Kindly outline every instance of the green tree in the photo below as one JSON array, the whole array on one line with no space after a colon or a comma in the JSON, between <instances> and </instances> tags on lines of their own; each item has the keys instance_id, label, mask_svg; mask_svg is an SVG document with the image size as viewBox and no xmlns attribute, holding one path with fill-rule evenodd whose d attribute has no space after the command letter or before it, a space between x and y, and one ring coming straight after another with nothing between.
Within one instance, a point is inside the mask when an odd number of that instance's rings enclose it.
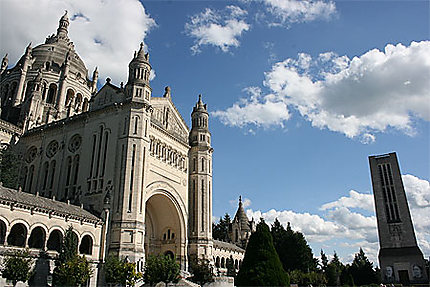
<instances>
[{"instance_id":1,"label":"green tree","mask_svg":"<svg viewBox=\"0 0 430 287\"><path fill-rule=\"evenodd\" d=\"M286 271L299 270L305 272L316 271L318 265L317 260L313 256L312 250L308 244L304 236L301 232L294 232L291 227L289 222L286 229L282 226L278 219L276 219L272 226L271 231L275 248L281 260L283 267Z\"/></svg>"},{"instance_id":2,"label":"green tree","mask_svg":"<svg viewBox=\"0 0 430 287\"><path fill-rule=\"evenodd\" d=\"M368 285L374 283L374 284L378 283L378 280L376 272L373 268L373 263L369 261L364 252L360 247L359 252L355 254L354 259L349 269L355 284L358 285Z\"/></svg>"},{"instance_id":3,"label":"green tree","mask_svg":"<svg viewBox=\"0 0 430 287\"><path fill-rule=\"evenodd\" d=\"M59 286L76 286L85 284L89 280L93 273L90 264L91 263L86 260L85 256L79 256L77 251L78 241L77 237L73 230L71 225L66 231L62 244L59 256L56 262L56 266L53 273L53 277L54 285Z\"/></svg>"},{"instance_id":4,"label":"green tree","mask_svg":"<svg viewBox=\"0 0 430 287\"><path fill-rule=\"evenodd\" d=\"M328 259L326 255L322 249L321 249L320 253L321 257L321 262L320 267L321 265L321 270L325 273L327 269L328 265Z\"/></svg>"},{"instance_id":5,"label":"green tree","mask_svg":"<svg viewBox=\"0 0 430 287\"><path fill-rule=\"evenodd\" d=\"M214 282L214 278L213 269L208 260L204 259L195 259L191 260L191 267L193 275L190 279L193 282L197 283L202 286L207 283Z\"/></svg>"},{"instance_id":6,"label":"green tree","mask_svg":"<svg viewBox=\"0 0 430 287\"><path fill-rule=\"evenodd\" d=\"M19 171L21 162L19 157L15 152L13 147L9 147L5 149L0 149L0 181L4 185L2 186L15 189L18 188L19 178Z\"/></svg>"},{"instance_id":7,"label":"green tree","mask_svg":"<svg viewBox=\"0 0 430 287\"><path fill-rule=\"evenodd\" d=\"M146 284L150 284L152 286L160 282L167 284L171 282L175 283L178 282L179 278L180 267L179 266L175 259L165 255L160 255L156 256L150 256L146 259L144 271L144 280Z\"/></svg>"},{"instance_id":8,"label":"green tree","mask_svg":"<svg viewBox=\"0 0 430 287\"><path fill-rule=\"evenodd\" d=\"M261 221L257 226L256 232L251 235L247 246L241 269L239 271L235 282L237 286L289 286L289 278L287 273L283 269L278 255L273 244L273 240L269 228L262 218Z\"/></svg>"},{"instance_id":9,"label":"green tree","mask_svg":"<svg viewBox=\"0 0 430 287\"><path fill-rule=\"evenodd\" d=\"M227 271L227 276L234 277L236 277L236 272L234 264L234 260L231 255L230 259L227 259L226 265Z\"/></svg>"},{"instance_id":10,"label":"green tree","mask_svg":"<svg viewBox=\"0 0 430 287\"><path fill-rule=\"evenodd\" d=\"M311 285L316 286L323 286L327 284L327 281L325 276L321 273L313 272L315 271L306 273L299 270L294 270L290 272L289 271L290 281L292 284L296 284L300 286L307 286Z\"/></svg>"},{"instance_id":11,"label":"green tree","mask_svg":"<svg viewBox=\"0 0 430 287\"><path fill-rule=\"evenodd\" d=\"M225 241L229 241L229 225L231 224L231 220L230 216L227 212L223 218L222 216L217 224L213 224L213 238L219 240Z\"/></svg>"},{"instance_id":12,"label":"green tree","mask_svg":"<svg viewBox=\"0 0 430 287\"><path fill-rule=\"evenodd\" d=\"M340 286L341 282L340 279L344 266L340 261L338 256L336 252L334 252L334 254L333 258L330 262L327 267L326 276L328 283L329 286Z\"/></svg>"},{"instance_id":13,"label":"green tree","mask_svg":"<svg viewBox=\"0 0 430 287\"><path fill-rule=\"evenodd\" d=\"M28 281L32 274L32 260L29 254L28 250L17 250L13 252L6 255L4 260L3 265L1 272L2 273L2 277L8 280L12 281L14 287L20 281L24 283Z\"/></svg>"},{"instance_id":14,"label":"green tree","mask_svg":"<svg viewBox=\"0 0 430 287\"><path fill-rule=\"evenodd\" d=\"M105 273L106 283L110 283L119 284L123 286L134 286L136 283L136 281L143 277L143 274L139 272L136 272L136 264L134 263L128 262L125 258L121 260L121 259L116 256L109 256L105 264L104 269Z\"/></svg>"}]
</instances>

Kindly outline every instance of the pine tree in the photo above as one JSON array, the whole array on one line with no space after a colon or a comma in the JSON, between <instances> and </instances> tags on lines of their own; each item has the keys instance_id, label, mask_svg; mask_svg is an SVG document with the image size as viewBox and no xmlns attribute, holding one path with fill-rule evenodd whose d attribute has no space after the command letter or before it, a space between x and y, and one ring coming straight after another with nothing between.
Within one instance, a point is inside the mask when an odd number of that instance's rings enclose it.
<instances>
[{"instance_id":1,"label":"pine tree","mask_svg":"<svg viewBox=\"0 0 430 287\"><path fill-rule=\"evenodd\" d=\"M312 250L309 246L304 236L301 232L294 232L291 227L290 223L287 224L287 230L282 226L278 219L276 219L272 226L271 231L275 248L283 265L284 270L289 271L298 270L305 272L316 271L317 263L313 256Z\"/></svg>"},{"instance_id":2,"label":"pine tree","mask_svg":"<svg viewBox=\"0 0 430 287\"><path fill-rule=\"evenodd\" d=\"M330 286L340 286L341 282L340 277L344 268L343 264L340 261L338 256L336 252L334 252L334 254L333 258L328 265L326 275L329 287Z\"/></svg>"},{"instance_id":3,"label":"pine tree","mask_svg":"<svg viewBox=\"0 0 430 287\"><path fill-rule=\"evenodd\" d=\"M213 238L218 240L225 241L229 241L229 227L231 223L231 219L229 214L227 212L224 216L224 219L222 216L217 224L213 224Z\"/></svg>"},{"instance_id":4,"label":"pine tree","mask_svg":"<svg viewBox=\"0 0 430 287\"><path fill-rule=\"evenodd\" d=\"M277 253L273 244L273 240L269 228L261 218L261 222L257 226L256 232L251 235L248 243L242 265L236 278L235 284L238 286L289 286L289 279L287 274L283 269Z\"/></svg>"},{"instance_id":5,"label":"pine tree","mask_svg":"<svg viewBox=\"0 0 430 287\"><path fill-rule=\"evenodd\" d=\"M370 262L366 256L363 250L360 248L359 252L355 256L350 268L350 273L352 276L356 285L366 285L374 283L378 283L376 272L373 268L373 263Z\"/></svg>"},{"instance_id":6,"label":"pine tree","mask_svg":"<svg viewBox=\"0 0 430 287\"><path fill-rule=\"evenodd\" d=\"M328 265L328 259L326 255L322 249L321 249L320 253L321 257L321 262L320 267L321 265L321 270L325 273L327 269Z\"/></svg>"}]
</instances>

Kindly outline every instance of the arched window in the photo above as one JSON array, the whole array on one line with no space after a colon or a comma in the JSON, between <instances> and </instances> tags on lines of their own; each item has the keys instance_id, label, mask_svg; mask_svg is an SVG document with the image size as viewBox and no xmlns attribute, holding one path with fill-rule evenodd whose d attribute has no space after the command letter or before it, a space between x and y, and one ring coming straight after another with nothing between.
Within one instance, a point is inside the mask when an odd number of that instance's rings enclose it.
<instances>
[{"instance_id":1,"label":"arched window","mask_svg":"<svg viewBox=\"0 0 430 287\"><path fill-rule=\"evenodd\" d=\"M238 269L239 268L238 264L238 260L236 259L234 263L235 269Z\"/></svg>"},{"instance_id":2,"label":"arched window","mask_svg":"<svg viewBox=\"0 0 430 287\"><path fill-rule=\"evenodd\" d=\"M27 228L21 223L17 223L12 227L7 240L8 245L12 246L25 247L26 240L27 236Z\"/></svg>"},{"instance_id":3,"label":"arched window","mask_svg":"<svg viewBox=\"0 0 430 287\"><path fill-rule=\"evenodd\" d=\"M201 171L204 171L205 167L204 169L205 163L205 159L203 158L201 158L201 162L202 168L201 166Z\"/></svg>"},{"instance_id":4,"label":"arched window","mask_svg":"<svg viewBox=\"0 0 430 287\"><path fill-rule=\"evenodd\" d=\"M220 258L221 257L217 256L215 261L215 265L218 269L220 266Z\"/></svg>"},{"instance_id":5,"label":"arched window","mask_svg":"<svg viewBox=\"0 0 430 287\"><path fill-rule=\"evenodd\" d=\"M225 257L221 258L221 268L225 268L225 258L223 258Z\"/></svg>"},{"instance_id":6,"label":"arched window","mask_svg":"<svg viewBox=\"0 0 430 287\"><path fill-rule=\"evenodd\" d=\"M49 169L49 163L46 161L43 166L43 179L42 190L45 190L47 186L47 182Z\"/></svg>"},{"instance_id":7,"label":"arched window","mask_svg":"<svg viewBox=\"0 0 430 287\"><path fill-rule=\"evenodd\" d=\"M83 102L82 111L84 112L88 111L89 106L88 104L88 100L86 97Z\"/></svg>"},{"instance_id":8,"label":"arched window","mask_svg":"<svg viewBox=\"0 0 430 287\"><path fill-rule=\"evenodd\" d=\"M46 62L45 64L45 68L48 72L50 69L50 62Z\"/></svg>"},{"instance_id":9,"label":"arched window","mask_svg":"<svg viewBox=\"0 0 430 287\"><path fill-rule=\"evenodd\" d=\"M28 173L28 169L29 168L25 167L24 166L22 174L21 185L24 190L26 189L27 177Z\"/></svg>"},{"instance_id":10,"label":"arched window","mask_svg":"<svg viewBox=\"0 0 430 287\"><path fill-rule=\"evenodd\" d=\"M135 116L134 121L134 134L137 134L138 130L139 118L138 116Z\"/></svg>"},{"instance_id":11,"label":"arched window","mask_svg":"<svg viewBox=\"0 0 430 287\"><path fill-rule=\"evenodd\" d=\"M26 189L25 190L29 192L31 192L32 184L33 184L34 172L34 165L31 165L29 169L28 178L28 185Z\"/></svg>"},{"instance_id":12,"label":"arched window","mask_svg":"<svg viewBox=\"0 0 430 287\"><path fill-rule=\"evenodd\" d=\"M47 90L47 86L46 81L44 84L43 82L42 95L42 100L45 100L45 98Z\"/></svg>"},{"instance_id":13,"label":"arched window","mask_svg":"<svg viewBox=\"0 0 430 287\"><path fill-rule=\"evenodd\" d=\"M83 98L81 93L78 93L75 100L74 107L77 111L78 110L81 108L82 100Z\"/></svg>"},{"instance_id":14,"label":"arched window","mask_svg":"<svg viewBox=\"0 0 430 287\"><path fill-rule=\"evenodd\" d=\"M60 252L61 248L62 240L63 240L63 236L61 232L59 230L55 229L50 234L47 243L47 249L55 251Z\"/></svg>"},{"instance_id":15,"label":"arched window","mask_svg":"<svg viewBox=\"0 0 430 287\"><path fill-rule=\"evenodd\" d=\"M50 174L50 178L51 176L50 181L49 188L52 189L53 187L55 177L56 161L54 160L51 162L50 171L51 169Z\"/></svg>"},{"instance_id":16,"label":"arched window","mask_svg":"<svg viewBox=\"0 0 430 287\"><path fill-rule=\"evenodd\" d=\"M82 254L92 255L90 254L92 254L93 242L93 241L91 237L92 236L86 235L82 238L79 248L79 252Z\"/></svg>"},{"instance_id":17,"label":"arched window","mask_svg":"<svg viewBox=\"0 0 430 287\"><path fill-rule=\"evenodd\" d=\"M169 250L170 251L166 251L164 254L164 255L169 257L170 259L174 259L175 257L173 252Z\"/></svg>"},{"instance_id":18,"label":"arched window","mask_svg":"<svg viewBox=\"0 0 430 287\"><path fill-rule=\"evenodd\" d=\"M11 88L9 92L9 98L13 99L15 95L17 87L17 82L13 82L11 86Z\"/></svg>"},{"instance_id":19,"label":"arched window","mask_svg":"<svg viewBox=\"0 0 430 287\"><path fill-rule=\"evenodd\" d=\"M9 90L9 84L6 84L6 85L2 87L2 92L1 90L2 94L2 99L1 103L3 107L7 101L7 98Z\"/></svg>"},{"instance_id":20,"label":"arched window","mask_svg":"<svg viewBox=\"0 0 430 287\"><path fill-rule=\"evenodd\" d=\"M67 107L71 105L73 101L74 97L74 91L72 89L68 89L66 95L65 106Z\"/></svg>"},{"instance_id":21,"label":"arched window","mask_svg":"<svg viewBox=\"0 0 430 287\"><path fill-rule=\"evenodd\" d=\"M0 222L0 245L3 245L5 241L6 233L6 225L1 219Z\"/></svg>"},{"instance_id":22,"label":"arched window","mask_svg":"<svg viewBox=\"0 0 430 287\"><path fill-rule=\"evenodd\" d=\"M47 97L46 99L46 103L50 104L54 104L57 91L57 87L56 85L52 83L49 87Z\"/></svg>"},{"instance_id":23,"label":"arched window","mask_svg":"<svg viewBox=\"0 0 430 287\"><path fill-rule=\"evenodd\" d=\"M46 235L45 231L41 226L34 228L31 233L28 243L29 247L32 248L42 249L44 248Z\"/></svg>"}]
</instances>

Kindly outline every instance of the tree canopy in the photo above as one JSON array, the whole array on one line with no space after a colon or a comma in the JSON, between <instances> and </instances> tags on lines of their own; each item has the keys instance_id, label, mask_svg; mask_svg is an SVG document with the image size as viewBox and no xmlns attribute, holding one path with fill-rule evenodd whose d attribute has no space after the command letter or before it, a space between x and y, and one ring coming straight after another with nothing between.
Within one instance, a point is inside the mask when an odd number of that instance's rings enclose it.
<instances>
[{"instance_id":1,"label":"tree canopy","mask_svg":"<svg viewBox=\"0 0 430 287\"><path fill-rule=\"evenodd\" d=\"M28 250L17 250L13 252L8 254L7 254L5 258L3 263L3 267L1 271L2 277L8 280L12 281L14 287L20 281L24 283L28 281L32 274L32 260L29 254Z\"/></svg>"},{"instance_id":2,"label":"tree canopy","mask_svg":"<svg viewBox=\"0 0 430 287\"><path fill-rule=\"evenodd\" d=\"M14 189L18 188L19 178L20 158L14 151L13 147L9 147L5 149L0 149L0 182L2 182L3 186Z\"/></svg>"},{"instance_id":3,"label":"tree canopy","mask_svg":"<svg viewBox=\"0 0 430 287\"><path fill-rule=\"evenodd\" d=\"M238 286L289 286L289 279L287 274L283 269L277 253L273 244L273 240L269 228L263 220L261 220L257 227L256 231L251 235L248 243L243 261L242 266L237 275L235 284Z\"/></svg>"},{"instance_id":4,"label":"tree canopy","mask_svg":"<svg viewBox=\"0 0 430 287\"><path fill-rule=\"evenodd\" d=\"M146 284L150 284L152 286L160 282L162 282L166 284L171 282L175 283L178 282L179 278L180 267L179 266L175 259L165 255L159 255L157 256L148 256L146 259L144 273L144 280Z\"/></svg>"},{"instance_id":5,"label":"tree canopy","mask_svg":"<svg viewBox=\"0 0 430 287\"><path fill-rule=\"evenodd\" d=\"M139 279L143 277L142 273L136 272L136 264L129 262L125 259L121 259L116 256L109 256L106 261L104 270L105 272L106 283L110 283L119 284L123 286L134 286Z\"/></svg>"},{"instance_id":6,"label":"tree canopy","mask_svg":"<svg viewBox=\"0 0 430 287\"><path fill-rule=\"evenodd\" d=\"M214 282L214 278L213 269L208 260L200 259L195 259L191 260L191 267L193 276L189 279L193 282L197 283L202 286L207 283Z\"/></svg>"},{"instance_id":7,"label":"tree canopy","mask_svg":"<svg viewBox=\"0 0 430 287\"><path fill-rule=\"evenodd\" d=\"M349 271L356 285L367 285L373 283L378 283L378 280L376 272L373 268L373 263L370 262L366 256L363 250L360 248L359 252L355 254L354 259L349 269Z\"/></svg>"},{"instance_id":8,"label":"tree canopy","mask_svg":"<svg viewBox=\"0 0 430 287\"><path fill-rule=\"evenodd\" d=\"M301 232L294 232L291 227L289 222L286 229L282 226L278 219L275 219L275 221L272 225L271 232L275 248L282 263L283 267L286 271L298 270L305 272L316 271L317 267L317 260L313 256L312 250L308 244L304 236Z\"/></svg>"},{"instance_id":9,"label":"tree canopy","mask_svg":"<svg viewBox=\"0 0 430 287\"><path fill-rule=\"evenodd\" d=\"M213 238L215 239L223 241L230 241L229 228L231 221L230 214L226 213L223 218L222 216L217 224L213 223L213 232L212 230Z\"/></svg>"},{"instance_id":10,"label":"tree canopy","mask_svg":"<svg viewBox=\"0 0 430 287\"><path fill-rule=\"evenodd\" d=\"M54 285L59 286L76 286L85 284L89 280L93 273L90 264L84 256L79 256L77 251L78 241L77 235L74 232L71 225L66 231L62 244L59 256L55 263L56 265L53 274Z\"/></svg>"}]
</instances>

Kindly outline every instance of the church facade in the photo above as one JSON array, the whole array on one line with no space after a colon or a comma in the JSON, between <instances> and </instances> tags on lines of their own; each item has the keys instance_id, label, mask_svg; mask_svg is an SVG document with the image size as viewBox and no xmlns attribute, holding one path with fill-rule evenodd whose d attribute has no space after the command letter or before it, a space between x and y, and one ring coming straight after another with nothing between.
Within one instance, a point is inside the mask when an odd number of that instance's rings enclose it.
<instances>
[{"instance_id":1,"label":"church facade","mask_svg":"<svg viewBox=\"0 0 430 287\"><path fill-rule=\"evenodd\" d=\"M79 250L97 265L110 253L137 263L138 268L142 271L145 257L152 254L165 254L176 258L183 271L187 270L191 258L205 258L215 263L216 257L235 258L238 269L245 249L230 243L220 242L212 239L212 148L208 108L199 95L191 114L191 129L173 104L170 88L166 87L163 96L154 96L149 80L151 69L149 54L144 52L142 44L129 63L127 84L117 87L109 80L97 91L98 72L96 67L90 80L88 71L68 37L69 20L66 12L59 22L57 34L48 37L44 43L34 48L29 45L15 67L8 69L7 55L3 58L0 83L2 123L7 127L1 133L5 140L14 136L20 139L14 147L22 157L19 191L0 187L0 252L13 248L30 247L31 251L44 250L54 259L61 238L68 226L72 224L79 240ZM35 229L43 238L35 246L30 240ZM52 272L52 261L50 267L47 272Z\"/></svg>"}]
</instances>

